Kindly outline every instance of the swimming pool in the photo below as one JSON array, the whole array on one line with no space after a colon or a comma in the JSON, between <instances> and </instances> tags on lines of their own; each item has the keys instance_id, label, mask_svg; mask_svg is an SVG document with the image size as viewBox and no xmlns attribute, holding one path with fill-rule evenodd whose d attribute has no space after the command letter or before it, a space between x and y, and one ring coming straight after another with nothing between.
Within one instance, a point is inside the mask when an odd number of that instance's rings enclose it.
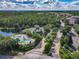
<instances>
[{"instance_id":1,"label":"swimming pool","mask_svg":"<svg viewBox=\"0 0 79 59\"><path fill-rule=\"evenodd\" d=\"M18 43L21 44L27 44L32 43L36 40L32 39L32 37L27 36L29 35L23 34L18 34L12 37L13 39L18 40Z\"/></svg>"},{"instance_id":2,"label":"swimming pool","mask_svg":"<svg viewBox=\"0 0 79 59\"><path fill-rule=\"evenodd\" d=\"M26 42L24 43L28 42L31 42L33 40L29 39L24 39L26 40L22 39L18 42L22 43Z\"/></svg>"}]
</instances>

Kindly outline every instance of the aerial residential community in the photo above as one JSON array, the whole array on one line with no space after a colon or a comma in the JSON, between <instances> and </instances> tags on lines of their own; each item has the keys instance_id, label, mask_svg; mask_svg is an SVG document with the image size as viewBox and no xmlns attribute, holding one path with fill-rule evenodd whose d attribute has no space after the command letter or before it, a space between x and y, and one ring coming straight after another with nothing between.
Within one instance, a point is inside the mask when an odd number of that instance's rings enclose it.
<instances>
[{"instance_id":1,"label":"aerial residential community","mask_svg":"<svg viewBox=\"0 0 79 59\"><path fill-rule=\"evenodd\" d=\"M0 59L79 59L79 0L0 0Z\"/></svg>"},{"instance_id":2,"label":"aerial residential community","mask_svg":"<svg viewBox=\"0 0 79 59\"><path fill-rule=\"evenodd\" d=\"M0 59L79 59L79 12L0 12Z\"/></svg>"}]
</instances>

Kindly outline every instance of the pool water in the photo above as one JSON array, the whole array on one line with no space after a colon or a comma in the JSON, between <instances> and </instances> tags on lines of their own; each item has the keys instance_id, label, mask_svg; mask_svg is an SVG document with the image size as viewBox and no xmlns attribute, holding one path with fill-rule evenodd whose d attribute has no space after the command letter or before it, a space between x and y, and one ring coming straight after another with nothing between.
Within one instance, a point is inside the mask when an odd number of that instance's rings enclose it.
<instances>
[{"instance_id":1,"label":"pool water","mask_svg":"<svg viewBox=\"0 0 79 59\"><path fill-rule=\"evenodd\" d=\"M16 40L18 39L18 42L21 43L27 43L25 44L32 42L33 42L33 41L32 37L30 37L25 34L18 34L14 36L11 37Z\"/></svg>"},{"instance_id":2,"label":"pool water","mask_svg":"<svg viewBox=\"0 0 79 59\"><path fill-rule=\"evenodd\" d=\"M25 42L31 42L33 40L29 39L25 39L27 40L22 39L18 42L22 43Z\"/></svg>"}]
</instances>

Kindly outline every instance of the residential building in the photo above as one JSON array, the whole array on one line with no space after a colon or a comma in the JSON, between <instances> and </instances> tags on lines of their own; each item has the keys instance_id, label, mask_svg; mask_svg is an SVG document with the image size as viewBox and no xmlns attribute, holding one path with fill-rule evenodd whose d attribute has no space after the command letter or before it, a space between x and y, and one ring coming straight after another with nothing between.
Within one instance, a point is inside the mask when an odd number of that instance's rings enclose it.
<instances>
[{"instance_id":1,"label":"residential building","mask_svg":"<svg viewBox=\"0 0 79 59\"><path fill-rule=\"evenodd\" d=\"M79 24L79 16L72 16L67 18L69 26L70 25Z\"/></svg>"},{"instance_id":2,"label":"residential building","mask_svg":"<svg viewBox=\"0 0 79 59\"><path fill-rule=\"evenodd\" d=\"M72 37L73 44L72 44L77 50L79 46L79 37L73 36Z\"/></svg>"}]
</instances>

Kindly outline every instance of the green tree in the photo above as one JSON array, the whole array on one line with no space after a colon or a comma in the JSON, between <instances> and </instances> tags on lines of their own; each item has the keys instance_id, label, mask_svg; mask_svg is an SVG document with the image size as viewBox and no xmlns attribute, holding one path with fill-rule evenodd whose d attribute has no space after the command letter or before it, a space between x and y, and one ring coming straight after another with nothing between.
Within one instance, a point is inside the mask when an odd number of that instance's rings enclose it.
<instances>
[{"instance_id":1,"label":"green tree","mask_svg":"<svg viewBox=\"0 0 79 59\"><path fill-rule=\"evenodd\" d=\"M45 46L44 53L47 54L48 54L51 48L51 44L49 43L48 42Z\"/></svg>"},{"instance_id":2,"label":"green tree","mask_svg":"<svg viewBox=\"0 0 79 59\"><path fill-rule=\"evenodd\" d=\"M79 33L79 25L77 24L75 24L74 27L76 32Z\"/></svg>"},{"instance_id":3,"label":"green tree","mask_svg":"<svg viewBox=\"0 0 79 59\"><path fill-rule=\"evenodd\" d=\"M14 48L17 44L17 42L9 37L4 37L4 38L0 40L0 52L7 54L5 52L9 53L7 52L14 52L12 51L16 48Z\"/></svg>"},{"instance_id":4,"label":"green tree","mask_svg":"<svg viewBox=\"0 0 79 59\"><path fill-rule=\"evenodd\" d=\"M27 36L32 36L32 32L29 30L27 29L22 32L23 33L29 35Z\"/></svg>"},{"instance_id":5,"label":"green tree","mask_svg":"<svg viewBox=\"0 0 79 59\"><path fill-rule=\"evenodd\" d=\"M63 48L60 48L60 52L59 50L61 59L72 59L70 55L70 53L66 52L68 51L63 49Z\"/></svg>"},{"instance_id":6,"label":"green tree","mask_svg":"<svg viewBox=\"0 0 79 59\"><path fill-rule=\"evenodd\" d=\"M79 52L73 52L72 57L72 59L79 59Z\"/></svg>"},{"instance_id":7,"label":"green tree","mask_svg":"<svg viewBox=\"0 0 79 59\"><path fill-rule=\"evenodd\" d=\"M62 46L66 45L64 44L69 45L69 41L70 41L69 37L65 36L63 36L60 42L61 42L61 46Z\"/></svg>"},{"instance_id":8,"label":"green tree","mask_svg":"<svg viewBox=\"0 0 79 59\"><path fill-rule=\"evenodd\" d=\"M38 33L35 32L35 34L34 32L32 37L35 39L35 45L36 45L42 40L42 36Z\"/></svg>"}]
</instances>

